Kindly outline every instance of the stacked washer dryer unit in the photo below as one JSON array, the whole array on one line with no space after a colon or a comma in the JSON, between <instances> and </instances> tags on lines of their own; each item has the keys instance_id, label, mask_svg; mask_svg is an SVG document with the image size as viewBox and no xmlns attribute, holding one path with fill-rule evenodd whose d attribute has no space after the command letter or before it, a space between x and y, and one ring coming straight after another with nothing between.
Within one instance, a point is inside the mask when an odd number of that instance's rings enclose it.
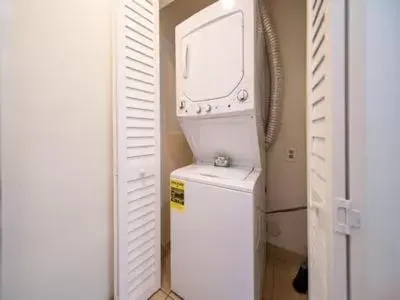
<instances>
[{"instance_id":1,"label":"stacked washer dryer unit","mask_svg":"<svg viewBox=\"0 0 400 300\"><path fill-rule=\"evenodd\" d=\"M176 27L176 48L177 104L176 111L182 128L195 157L195 163L174 171L171 175L171 256L172 290L184 300L260 300L261 285L265 263L265 252L266 229L263 212L265 205L265 177L262 168L264 164L263 104L265 83L264 68L263 38L257 30L258 26L256 0L237 0L230 3L232 7L226 7L225 2L219 1L196 14Z\"/></svg>"}]
</instances>

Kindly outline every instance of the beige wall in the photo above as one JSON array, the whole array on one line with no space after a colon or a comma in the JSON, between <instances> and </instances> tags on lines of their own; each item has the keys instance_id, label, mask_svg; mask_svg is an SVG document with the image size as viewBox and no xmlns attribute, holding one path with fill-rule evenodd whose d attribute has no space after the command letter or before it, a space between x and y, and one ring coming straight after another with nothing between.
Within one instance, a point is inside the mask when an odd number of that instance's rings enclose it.
<instances>
[{"instance_id":1,"label":"beige wall","mask_svg":"<svg viewBox=\"0 0 400 300\"><path fill-rule=\"evenodd\" d=\"M169 241L170 234L169 201L169 174L176 169L192 162L192 153L180 128L176 115L175 80L175 26L202 9L216 0L176 0L161 10L160 15L160 32L161 70L161 98L162 120L161 126L162 130L162 200L163 205L162 209L163 223L163 244Z\"/></svg>"},{"instance_id":2,"label":"beige wall","mask_svg":"<svg viewBox=\"0 0 400 300\"><path fill-rule=\"evenodd\" d=\"M32 1L12 0L9 44L2 50L1 103L2 217L1 299L8 300L30 299L35 300L49 299L66 300L107 300L112 294L112 125L111 98L111 0L38 0Z\"/></svg>"},{"instance_id":3,"label":"beige wall","mask_svg":"<svg viewBox=\"0 0 400 300\"><path fill-rule=\"evenodd\" d=\"M306 176L306 66L306 0L270 0L269 2L272 8L274 21L279 35L285 76L285 83L282 120L283 124L277 141L267 155L268 162L267 167L267 182L268 186L267 205L269 211L274 210L305 206L307 201ZM299 212L288 212L269 216L271 232L269 241L277 245L293 251L305 253L306 245L306 210ZM296 149L297 156L294 162L288 160L286 151L290 148Z\"/></svg>"}]
</instances>

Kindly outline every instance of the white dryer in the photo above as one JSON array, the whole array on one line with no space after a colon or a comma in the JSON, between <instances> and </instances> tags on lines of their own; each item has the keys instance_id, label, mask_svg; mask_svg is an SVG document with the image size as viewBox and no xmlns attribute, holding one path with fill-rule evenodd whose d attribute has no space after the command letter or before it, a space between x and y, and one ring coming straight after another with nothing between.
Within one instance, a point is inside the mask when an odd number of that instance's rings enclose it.
<instances>
[{"instance_id":1,"label":"white dryer","mask_svg":"<svg viewBox=\"0 0 400 300\"><path fill-rule=\"evenodd\" d=\"M188 300L241 300L260 299L261 281L265 256L265 236L266 232L263 214L260 208L264 200L264 186L261 173L252 169L232 168L222 168L206 165L198 165L194 164L174 171L171 175L171 253L172 289L178 296Z\"/></svg>"},{"instance_id":2,"label":"white dryer","mask_svg":"<svg viewBox=\"0 0 400 300\"><path fill-rule=\"evenodd\" d=\"M265 153L263 146L265 138L263 124L263 104L265 100L264 49L263 34L257 31L257 15L256 0L237 0L232 2L232 6L228 8L224 6L224 1L219 1L197 13L177 26L175 30L176 52L176 112L182 129L195 157L196 163L213 164L216 152L221 152L230 156L235 166L251 167L262 169Z\"/></svg>"}]
</instances>

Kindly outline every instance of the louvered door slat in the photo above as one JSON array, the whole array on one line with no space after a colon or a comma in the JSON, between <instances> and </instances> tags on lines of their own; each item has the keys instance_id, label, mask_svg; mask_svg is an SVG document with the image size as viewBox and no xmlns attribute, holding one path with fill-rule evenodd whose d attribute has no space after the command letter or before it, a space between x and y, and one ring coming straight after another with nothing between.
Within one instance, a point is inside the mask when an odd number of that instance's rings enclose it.
<instances>
[{"instance_id":1,"label":"louvered door slat","mask_svg":"<svg viewBox=\"0 0 400 300\"><path fill-rule=\"evenodd\" d=\"M154 15L153 9L153 5L150 1L142 0L131 0L135 3L136 3L141 6L147 11Z\"/></svg>"},{"instance_id":2,"label":"louvered door slat","mask_svg":"<svg viewBox=\"0 0 400 300\"><path fill-rule=\"evenodd\" d=\"M344 0L333 1L323 0L308 0L307 56L308 90L307 100L308 104L308 199L309 279L309 300L327 300L346 299L346 238L335 232L334 222L335 218L334 201L336 197L345 198L345 133L344 129L345 99L344 87L345 73L344 61L345 41L345 5Z\"/></svg>"},{"instance_id":3,"label":"louvered door slat","mask_svg":"<svg viewBox=\"0 0 400 300\"><path fill-rule=\"evenodd\" d=\"M129 100L132 101L140 102L141 104L146 103L153 104L154 98L154 93L152 92L147 92L144 88L144 87L139 88L135 88L135 87L129 85L129 82L126 82L126 87L125 85L126 91L126 95ZM150 108L154 108L155 107L151 105L147 106Z\"/></svg>"},{"instance_id":4,"label":"louvered door slat","mask_svg":"<svg viewBox=\"0 0 400 300\"><path fill-rule=\"evenodd\" d=\"M153 40L149 38L145 38L146 34L148 35L150 33L145 30L145 28L138 26L137 21L136 21L131 24L126 25L125 28L125 39L129 41L136 44L136 46L141 46L148 50L150 50L146 52L149 53L149 51L153 51Z\"/></svg>"},{"instance_id":5,"label":"louvered door slat","mask_svg":"<svg viewBox=\"0 0 400 300\"><path fill-rule=\"evenodd\" d=\"M128 135L127 145L127 149L131 149L139 147L143 147L154 146L154 139L153 137L139 136L135 136L129 137Z\"/></svg>"},{"instance_id":6,"label":"louvered door slat","mask_svg":"<svg viewBox=\"0 0 400 300\"><path fill-rule=\"evenodd\" d=\"M117 138L118 174L117 199L118 211L117 215L118 223L118 257L117 261L118 273L117 292L120 300L142 300L147 299L160 288L161 271L160 256L161 239L160 234L160 149L159 106L158 27L158 3L147 0L120 0L118 4L117 29L117 49L116 76L117 98Z\"/></svg>"},{"instance_id":7,"label":"louvered door slat","mask_svg":"<svg viewBox=\"0 0 400 300\"><path fill-rule=\"evenodd\" d=\"M154 63L154 58L138 51L132 51L134 50L127 52L127 57L125 58L135 61L139 61L143 63L143 65L152 67ZM151 78L147 78L145 79L141 79L145 82L151 83L154 84L154 80L151 79Z\"/></svg>"},{"instance_id":8,"label":"louvered door slat","mask_svg":"<svg viewBox=\"0 0 400 300\"><path fill-rule=\"evenodd\" d=\"M155 111L154 103L153 102L140 99L130 96L125 95L126 101L126 107L132 115L138 113L138 111L142 111L146 113L154 113Z\"/></svg>"},{"instance_id":9,"label":"louvered door slat","mask_svg":"<svg viewBox=\"0 0 400 300\"><path fill-rule=\"evenodd\" d=\"M155 87L155 82L154 80L155 78L137 69L130 67L126 66L128 71L125 78L127 79L127 84L131 86L135 86L137 87L139 83L145 90L149 90L150 89L154 91Z\"/></svg>"},{"instance_id":10,"label":"louvered door slat","mask_svg":"<svg viewBox=\"0 0 400 300\"><path fill-rule=\"evenodd\" d=\"M154 24L154 15L151 9L145 5L146 2L143 2L132 0L130 5L129 3L128 6L128 7L133 10L137 12L137 14L141 16L141 18L147 21L152 24Z\"/></svg>"},{"instance_id":11,"label":"louvered door slat","mask_svg":"<svg viewBox=\"0 0 400 300\"><path fill-rule=\"evenodd\" d=\"M140 80L130 76L128 76L126 77L127 81L127 87L131 88L133 90L137 90L141 91L150 95L154 95L156 91L155 92L155 88L153 84L149 84L148 82Z\"/></svg>"},{"instance_id":12,"label":"louvered door slat","mask_svg":"<svg viewBox=\"0 0 400 300\"><path fill-rule=\"evenodd\" d=\"M130 35L125 34L124 38L125 40L125 47L127 51L128 49L127 53L132 53L132 52L136 53L140 53L143 57L153 58L154 60L154 49L146 44L146 42L141 42L143 41L133 39Z\"/></svg>"},{"instance_id":13,"label":"louvered door slat","mask_svg":"<svg viewBox=\"0 0 400 300\"><path fill-rule=\"evenodd\" d=\"M128 76L134 72L139 73L145 76L147 76L147 81L146 79L142 79L142 81L148 82L152 82L154 79L154 66L138 59L133 56L127 55L125 58L125 62L127 70L126 75Z\"/></svg>"}]
</instances>

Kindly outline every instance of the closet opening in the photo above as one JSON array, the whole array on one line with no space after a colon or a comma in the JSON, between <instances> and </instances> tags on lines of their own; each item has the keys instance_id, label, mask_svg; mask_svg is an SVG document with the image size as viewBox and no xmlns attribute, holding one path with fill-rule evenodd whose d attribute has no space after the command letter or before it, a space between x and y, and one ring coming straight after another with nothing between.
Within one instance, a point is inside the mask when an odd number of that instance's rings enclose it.
<instances>
[{"instance_id":1,"label":"closet opening","mask_svg":"<svg viewBox=\"0 0 400 300\"><path fill-rule=\"evenodd\" d=\"M306 116L307 107L306 94L307 0L260 0L256 6L265 5L268 9L279 40L279 50L282 64L283 86L277 136L270 147L260 154L265 178L265 202L261 205L263 221L259 228L266 234L266 265L262 272L262 299L306 299L307 297L296 292L293 287L293 281L307 256L307 207ZM160 10L159 16L160 24L161 144L162 247L162 288L166 293L175 292L171 283L171 226L171 173L175 170L197 162L191 148L197 145L193 140L187 140L180 124L177 114L177 105L185 106L187 101L179 104L177 92L177 68L181 61L177 62L176 48L180 46L181 41L176 41L176 26L217 2L212 0L176 0L167 2ZM188 42L190 48L182 49L184 62L186 54L193 60L198 58L198 65L193 61L186 71L192 76L197 69L211 70L213 66L207 64L211 61L222 66L225 62L220 59L216 61L206 55L216 51L211 43L203 48L196 44ZM256 52L252 58L256 60L256 66L266 65L264 86L258 87L270 96L269 91L273 85L268 56L268 49L263 49L266 61L259 60ZM195 102L197 94L201 98L214 97L212 91L205 90L203 85L197 89L192 86L190 91L194 93L186 96ZM241 42L240 30L221 35L221 39L231 39L232 43ZM207 85L219 89L222 96L230 88L225 75L226 82L215 84L211 80ZM233 14L232 18L225 18L231 29L235 26L235 17L239 19L244 16ZM236 49L231 49L230 53L226 52L226 57L236 59L247 59L233 53ZM256 105L262 106L262 111L269 111L265 104L265 99L260 97ZM206 130L203 126L198 135L199 140L206 141ZM212 29L199 39L199 43L205 42L206 36L212 39ZM235 139L245 139L236 128L233 134ZM200 238L202 233L195 232L191 233L193 239ZM217 69L206 76L218 78ZM201 110L215 109L214 105L209 109L206 104ZM257 12L257 24L263 21ZM201 53L196 53L196 47L203 49ZM210 173L206 176L226 176ZM228 7L231 1L222 1ZM237 79L232 74L232 83ZM254 78L257 84L262 80ZM209 216L203 216L205 223ZM193 79L193 86L198 81ZM237 72L233 68L231 73Z\"/></svg>"}]
</instances>

